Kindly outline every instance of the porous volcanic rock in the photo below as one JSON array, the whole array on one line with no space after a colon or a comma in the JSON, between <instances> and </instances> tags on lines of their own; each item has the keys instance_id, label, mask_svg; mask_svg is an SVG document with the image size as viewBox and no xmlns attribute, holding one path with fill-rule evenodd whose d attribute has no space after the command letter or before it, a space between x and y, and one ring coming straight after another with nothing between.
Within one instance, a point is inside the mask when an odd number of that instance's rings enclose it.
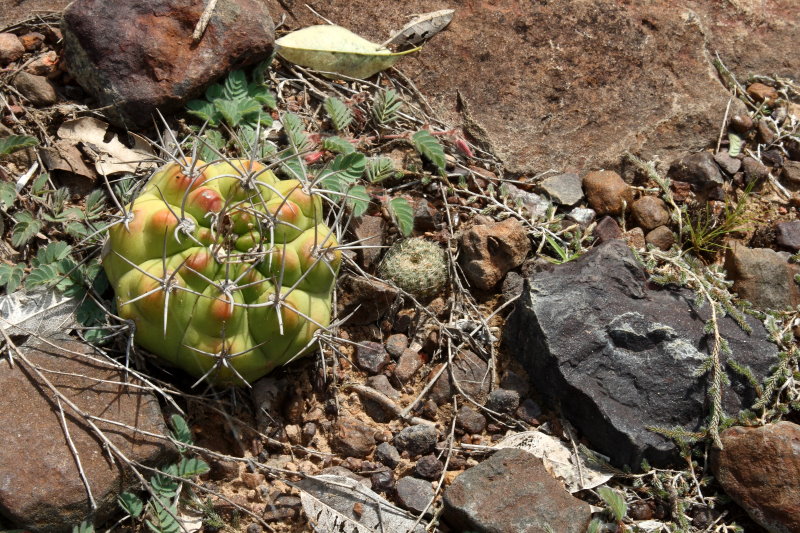
<instances>
[{"instance_id":1,"label":"porous volcanic rock","mask_svg":"<svg viewBox=\"0 0 800 533\"><path fill-rule=\"evenodd\" d=\"M789 421L783 421L757 428L733 427L724 431L721 436L723 450L714 449L712 453L712 468L716 477L728 495L748 512L753 519L771 533L788 533L800 531L800 426Z\"/></svg>"},{"instance_id":2,"label":"porous volcanic rock","mask_svg":"<svg viewBox=\"0 0 800 533\"><path fill-rule=\"evenodd\" d=\"M274 40L274 27L266 6L257 0L221 0L217 3L204 34L197 44L193 44L193 31L207 3L202 0L123 0L112 2L104 0L76 0L65 10L62 22L66 67L83 88L91 94L100 106L110 106L105 115L121 127L150 125L155 110L170 111L199 95L205 87L234 68L259 62L268 56Z\"/></svg>"},{"instance_id":3,"label":"porous volcanic rock","mask_svg":"<svg viewBox=\"0 0 800 533\"><path fill-rule=\"evenodd\" d=\"M644 271L624 242L613 240L593 249L578 259L529 278L522 296L507 323L504 338L505 346L523 365L538 392L559 403L565 416L578 427L594 448L610 457L613 464L638 469L644 458L654 465L668 465L676 456L676 447L672 440L648 429L652 427L683 427L692 431L699 430L706 418L706 378L695 376L695 370L707 359L710 340L704 332L705 321L709 316L708 306L699 309L692 306L695 297L692 291L660 289L647 281ZM729 317L719 320L720 332L729 343L736 361L750 367L757 379L762 379L777 359L777 347L768 341L763 326L753 318L747 320L754 332L747 334ZM723 390L723 408L731 415L752 404L754 393L742 378L726 367L732 385Z\"/></svg>"},{"instance_id":4,"label":"porous volcanic rock","mask_svg":"<svg viewBox=\"0 0 800 533\"><path fill-rule=\"evenodd\" d=\"M67 532L89 516L99 523L118 511L116 495L138 482L132 474L109 460L105 446L83 419L79 418L66 402L62 401L67 428L97 504L97 510L92 514L85 486L63 430L60 413L52 391L30 366L16 357L15 365L0 372L0 388L8 402L6 408L0 410L0 499L0 514L19 527L47 533ZM113 445L130 460L150 467L160 467L177 457L174 447L166 441L145 435L149 433L164 435L168 433L157 399L134 382L127 386L123 371L94 355L92 348L72 340L58 339L58 347L44 343L22 349L28 361L42 369L47 379L71 402L86 414L118 422L143 432L139 433L121 426L95 421Z\"/></svg>"},{"instance_id":5,"label":"porous volcanic rock","mask_svg":"<svg viewBox=\"0 0 800 533\"><path fill-rule=\"evenodd\" d=\"M556 531L562 533L582 533L586 531L591 515L588 504L570 495L561 482L555 479L545 468L540 459L521 449L505 448L497 452L488 459L459 475L444 493L444 515L446 522L458 531L511 532Z\"/></svg>"},{"instance_id":6,"label":"porous volcanic rock","mask_svg":"<svg viewBox=\"0 0 800 533\"><path fill-rule=\"evenodd\" d=\"M795 0L765 0L761 2L738 2L724 9L714 0L681 1L655 0L564 0L556 2L532 2L520 0L483 0L450 4L437 0L410 0L402 2L375 2L371 0L312 0L306 3L318 13L378 43L407 22L408 15L455 7L456 13L448 29L435 36L419 53L406 57L398 65L426 96L435 112L450 123L463 125L466 133L483 146L494 147L511 173L533 173L571 167L580 173L595 168L612 168L627 149L647 159L657 154L666 163L682 153L707 148L720 129L729 96L711 62L715 52L740 80L762 72L796 79L800 69L796 45L800 40L800 3ZM275 21L288 6L292 23L300 27L321 21L301 3L268 0Z\"/></svg>"}]
</instances>

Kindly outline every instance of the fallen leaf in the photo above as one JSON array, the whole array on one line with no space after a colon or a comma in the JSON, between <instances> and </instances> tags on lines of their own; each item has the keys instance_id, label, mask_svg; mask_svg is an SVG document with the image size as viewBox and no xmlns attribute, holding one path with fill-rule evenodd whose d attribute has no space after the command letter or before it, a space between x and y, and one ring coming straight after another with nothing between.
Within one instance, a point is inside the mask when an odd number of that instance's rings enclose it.
<instances>
[{"instance_id":1,"label":"fallen leaf","mask_svg":"<svg viewBox=\"0 0 800 533\"><path fill-rule=\"evenodd\" d=\"M424 528L421 524L414 527L416 517L392 504L379 495L356 480L336 475L321 475L300 480L296 485L301 491L301 501L305 514L311 522L316 524L317 531L335 531L345 533L372 533L379 531L398 533L424 533Z\"/></svg>"},{"instance_id":2,"label":"fallen leaf","mask_svg":"<svg viewBox=\"0 0 800 533\"><path fill-rule=\"evenodd\" d=\"M95 167L98 173L108 175L121 172L134 173L141 168L152 168L156 166L155 156L148 142L143 137L129 132L129 136L133 142L133 146L129 147L121 141L116 133L108 134L109 125L101 120L91 117L82 117L62 123L57 133L60 138L83 144L85 149L94 153L97 157Z\"/></svg>"},{"instance_id":3,"label":"fallen leaf","mask_svg":"<svg viewBox=\"0 0 800 533\"><path fill-rule=\"evenodd\" d=\"M53 290L36 291L26 292L21 290L8 295L0 296L0 326L9 336L18 335L33 335L47 338L59 333L66 333L78 325L75 315L79 302L77 298L65 296Z\"/></svg>"},{"instance_id":4,"label":"fallen leaf","mask_svg":"<svg viewBox=\"0 0 800 533\"><path fill-rule=\"evenodd\" d=\"M93 183L96 178L95 172L89 168L83 160L82 154L72 141L64 140L59 140L50 146L40 148L39 152L45 167L50 171L62 171L77 175Z\"/></svg>"},{"instance_id":5,"label":"fallen leaf","mask_svg":"<svg viewBox=\"0 0 800 533\"><path fill-rule=\"evenodd\" d=\"M524 450L542 459L545 467L553 476L562 480L571 494L581 490L593 488L603 484L614 476L610 473L601 469L587 457L579 453L578 457L579 463L575 463L575 453L559 439L539 431L529 431L510 435L503 439L493 447L498 448L516 448Z\"/></svg>"},{"instance_id":6,"label":"fallen leaf","mask_svg":"<svg viewBox=\"0 0 800 533\"><path fill-rule=\"evenodd\" d=\"M400 30L396 32L392 32L392 37L382 44L385 46L392 45L409 45L416 46L429 39L444 29L451 21L456 10L450 9L444 9L417 16Z\"/></svg>"},{"instance_id":7,"label":"fallen leaf","mask_svg":"<svg viewBox=\"0 0 800 533\"><path fill-rule=\"evenodd\" d=\"M288 34L275 41L275 47L278 54L285 59L293 63L320 71L334 73L354 78L367 78L378 72L390 67L402 56L418 50L417 48L402 52L394 53L380 45L367 40L342 27L334 25L319 25L308 27Z\"/></svg>"}]
</instances>

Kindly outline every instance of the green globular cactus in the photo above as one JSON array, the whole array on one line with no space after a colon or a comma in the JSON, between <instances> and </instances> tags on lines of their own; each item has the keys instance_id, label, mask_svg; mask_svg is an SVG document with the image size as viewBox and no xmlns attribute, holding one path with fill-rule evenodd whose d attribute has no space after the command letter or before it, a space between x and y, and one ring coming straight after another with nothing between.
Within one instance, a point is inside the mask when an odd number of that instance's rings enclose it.
<instances>
[{"instance_id":1,"label":"green globular cactus","mask_svg":"<svg viewBox=\"0 0 800 533\"><path fill-rule=\"evenodd\" d=\"M110 229L102 263L115 292L120 317L134 321L136 343L194 376L222 386L248 383L310 350L316 338L314 333L330 325L332 292L342 257L332 231L322 221L322 199L298 180L280 180L260 163L247 160L206 162L188 160L170 163L156 172L136 199L124 211L123 221Z\"/></svg>"},{"instance_id":2,"label":"green globular cactus","mask_svg":"<svg viewBox=\"0 0 800 533\"><path fill-rule=\"evenodd\" d=\"M418 297L427 298L436 295L444 288L448 275L448 270L444 250L436 244L421 238L411 238L397 242L390 248L379 267L379 274L385 278L393 282L400 288Z\"/></svg>"}]
</instances>

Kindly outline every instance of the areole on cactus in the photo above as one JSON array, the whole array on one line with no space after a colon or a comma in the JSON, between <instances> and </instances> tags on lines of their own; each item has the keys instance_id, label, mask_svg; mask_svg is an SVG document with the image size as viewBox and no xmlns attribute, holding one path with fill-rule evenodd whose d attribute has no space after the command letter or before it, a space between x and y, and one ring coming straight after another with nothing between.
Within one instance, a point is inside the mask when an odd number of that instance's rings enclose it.
<instances>
[{"instance_id":1,"label":"areole on cactus","mask_svg":"<svg viewBox=\"0 0 800 533\"><path fill-rule=\"evenodd\" d=\"M332 231L323 223L321 198L298 180L278 180L273 172L254 160L222 160L209 163L188 159L167 164L153 175L139 196L125 210L123 222L111 227L102 262L116 294L119 316L135 322L135 341L144 348L197 377L215 384L239 385L250 382L312 349L317 331L330 325L332 292L342 257Z\"/></svg>"}]
</instances>

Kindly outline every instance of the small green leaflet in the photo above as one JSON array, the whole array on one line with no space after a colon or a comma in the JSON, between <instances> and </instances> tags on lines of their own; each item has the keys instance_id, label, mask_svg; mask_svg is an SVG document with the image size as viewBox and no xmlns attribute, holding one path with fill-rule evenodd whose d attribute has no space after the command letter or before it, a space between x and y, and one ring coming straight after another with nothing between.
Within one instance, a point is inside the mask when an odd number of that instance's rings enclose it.
<instances>
[{"instance_id":1,"label":"small green leaflet","mask_svg":"<svg viewBox=\"0 0 800 533\"><path fill-rule=\"evenodd\" d=\"M24 148L34 146L38 144L38 140L34 137L22 135L10 135L10 136L0 139L0 156L7 155Z\"/></svg>"},{"instance_id":2,"label":"small green leaflet","mask_svg":"<svg viewBox=\"0 0 800 533\"><path fill-rule=\"evenodd\" d=\"M325 188L337 192L343 192L351 185L361 178L366 168L366 156L358 152L354 152L346 155L337 155L330 165L320 173L320 181Z\"/></svg>"},{"instance_id":3,"label":"small green leaflet","mask_svg":"<svg viewBox=\"0 0 800 533\"><path fill-rule=\"evenodd\" d=\"M118 495L117 500L118 504L126 514L134 518L140 516L144 508L144 505L141 499L135 494L126 491Z\"/></svg>"},{"instance_id":4,"label":"small green leaflet","mask_svg":"<svg viewBox=\"0 0 800 533\"><path fill-rule=\"evenodd\" d=\"M92 523L87 521L82 521L78 526L73 526L72 533L94 533L95 531Z\"/></svg>"},{"instance_id":5,"label":"small green leaflet","mask_svg":"<svg viewBox=\"0 0 800 533\"><path fill-rule=\"evenodd\" d=\"M18 289L25 274L25 269L22 264L10 265L4 263L0 263L0 286L6 286L6 294L12 294Z\"/></svg>"},{"instance_id":6,"label":"small green leaflet","mask_svg":"<svg viewBox=\"0 0 800 533\"><path fill-rule=\"evenodd\" d=\"M741 154L742 149L743 145L743 140L740 136L732 132L728 132L729 146L729 154L731 157L735 157Z\"/></svg>"},{"instance_id":7,"label":"small green leaflet","mask_svg":"<svg viewBox=\"0 0 800 533\"><path fill-rule=\"evenodd\" d=\"M332 152L344 154L349 154L355 151L354 145L347 140L337 136L326 137L322 142L322 148Z\"/></svg>"},{"instance_id":8,"label":"small green leaflet","mask_svg":"<svg viewBox=\"0 0 800 533\"><path fill-rule=\"evenodd\" d=\"M619 492L607 486L602 486L597 489L598 494L601 498L609 507L612 516L617 522L621 522L625 517L627 513L627 504L623 495Z\"/></svg>"},{"instance_id":9,"label":"small green leaflet","mask_svg":"<svg viewBox=\"0 0 800 533\"><path fill-rule=\"evenodd\" d=\"M2 182L0 185L0 208L5 209L11 207L14 203L16 199L17 194L16 189L14 183L8 182Z\"/></svg>"},{"instance_id":10,"label":"small green leaflet","mask_svg":"<svg viewBox=\"0 0 800 533\"><path fill-rule=\"evenodd\" d=\"M367 160L366 171L366 178L372 183L376 183L388 178L394 176L395 172L393 161L387 157L372 157Z\"/></svg>"},{"instance_id":11,"label":"small green leaflet","mask_svg":"<svg viewBox=\"0 0 800 533\"><path fill-rule=\"evenodd\" d=\"M372 109L372 115L374 120L379 126L391 123L399 118L397 114L403 103L399 98L397 92L391 89L383 89L375 97Z\"/></svg>"},{"instance_id":12,"label":"small green leaflet","mask_svg":"<svg viewBox=\"0 0 800 533\"><path fill-rule=\"evenodd\" d=\"M276 40L274 44L278 54L289 62L324 72L330 72L353 78L367 78L378 72L390 67L403 55L420 50L416 48L404 52L394 53L378 44L369 41L340 26L332 25L316 25L292 32Z\"/></svg>"},{"instance_id":13,"label":"small green leaflet","mask_svg":"<svg viewBox=\"0 0 800 533\"><path fill-rule=\"evenodd\" d=\"M286 112L282 117L283 127L290 145L294 149L295 153L299 154L310 149L313 146L304 131L304 126L301 118L295 114Z\"/></svg>"},{"instance_id":14,"label":"small green leaflet","mask_svg":"<svg viewBox=\"0 0 800 533\"><path fill-rule=\"evenodd\" d=\"M178 476L185 478L189 478L206 473L210 470L209 465L201 459L194 457L189 458L183 457L176 467L176 472Z\"/></svg>"},{"instance_id":15,"label":"small green leaflet","mask_svg":"<svg viewBox=\"0 0 800 533\"><path fill-rule=\"evenodd\" d=\"M389 210L402 234L407 237L411 235L414 225L414 213L412 207L406 199L401 197L397 197L390 200L388 204Z\"/></svg>"},{"instance_id":16,"label":"small green leaflet","mask_svg":"<svg viewBox=\"0 0 800 533\"><path fill-rule=\"evenodd\" d=\"M177 414L174 414L169 418L173 429L172 432L172 437L179 442L190 445L193 444L193 439L191 431L185 419L181 416Z\"/></svg>"},{"instance_id":17,"label":"small green leaflet","mask_svg":"<svg viewBox=\"0 0 800 533\"><path fill-rule=\"evenodd\" d=\"M198 157L204 161L212 161L220 157L218 154L222 151L226 144L225 140L219 130L211 128L209 128L204 131L203 136L198 139Z\"/></svg>"},{"instance_id":18,"label":"small green leaflet","mask_svg":"<svg viewBox=\"0 0 800 533\"><path fill-rule=\"evenodd\" d=\"M412 135L412 139L414 146L418 152L436 166L439 171L444 172L446 161L443 147L433 135L428 130L421 130Z\"/></svg>"},{"instance_id":19,"label":"small green leaflet","mask_svg":"<svg viewBox=\"0 0 800 533\"><path fill-rule=\"evenodd\" d=\"M153 475L150 479L150 483L153 490L158 496L166 498L171 498L176 494L179 485L177 481L168 475L161 473ZM176 470L176 465L171 465L165 469L166 473L172 475L177 475Z\"/></svg>"},{"instance_id":20,"label":"small green leaflet","mask_svg":"<svg viewBox=\"0 0 800 533\"><path fill-rule=\"evenodd\" d=\"M222 117L213 102L205 100L192 100L186 103L187 112L212 126L219 126Z\"/></svg>"},{"instance_id":21,"label":"small green leaflet","mask_svg":"<svg viewBox=\"0 0 800 533\"><path fill-rule=\"evenodd\" d=\"M239 100L247 96L248 96L248 85L245 73L241 70L234 70L229 73L224 82L223 89L224 98L231 100Z\"/></svg>"},{"instance_id":22,"label":"small green leaflet","mask_svg":"<svg viewBox=\"0 0 800 533\"><path fill-rule=\"evenodd\" d=\"M324 102L325 109L334 127L338 131L343 131L349 126L353 119L353 115L351 109L346 104L336 97L328 97Z\"/></svg>"},{"instance_id":23,"label":"small green leaflet","mask_svg":"<svg viewBox=\"0 0 800 533\"><path fill-rule=\"evenodd\" d=\"M44 221L34 217L33 214L27 211L20 211L13 216L15 224L12 230L11 241L13 247L18 248L30 241L44 226Z\"/></svg>"},{"instance_id":24,"label":"small green leaflet","mask_svg":"<svg viewBox=\"0 0 800 533\"><path fill-rule=\"evenodd\" d=\"M359 217L363 215L368 209L370 201L370 197L364 186L357 185L350 188L347 192L347 203L352 208L354 216Z\"/></svg>"},{"instance_id":25,"label":"small green leaflet","mask_svg":"<svg viewBox=\"0 0 800 533\"><path fill-rule=\"evenodd\" d=\"M179 522L174 518L178 515L177 506L177 502L173 504L160 498L154 498L150 500L148 516L154 521L146 520L145 522L149 529L155 533L180 533L184 530Z\"/></svg>"}]
</instances>

